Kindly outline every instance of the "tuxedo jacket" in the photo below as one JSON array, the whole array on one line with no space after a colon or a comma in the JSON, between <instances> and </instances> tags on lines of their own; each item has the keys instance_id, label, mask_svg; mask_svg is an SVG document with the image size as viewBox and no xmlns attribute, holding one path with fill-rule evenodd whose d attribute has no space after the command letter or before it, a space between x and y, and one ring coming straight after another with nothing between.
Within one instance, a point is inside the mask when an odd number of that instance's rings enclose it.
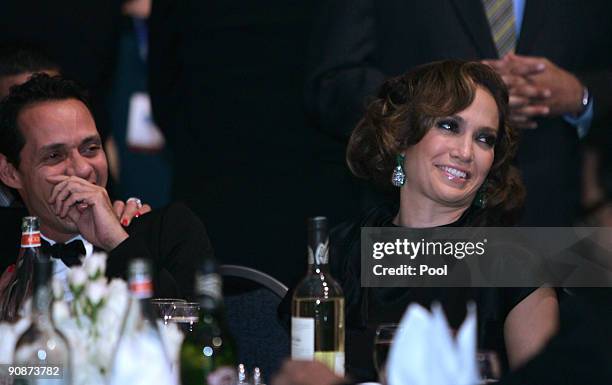
<instances>
[{"instance_id":1,"label":"tuxedo jacket","mask_svg":"<svg viewBox=\"0 0 612 385\"><path fill-rule=\"evenodd\" d=\"M363 113L368 97L374 94L385 78L401 74L416 66L437 60L450 59L478 60L498 57L484 9L480 0L429 0L425 1L399 0L328 0L323 2L313 31L310 70L306 86L305 98L308 110L324 133L339 140L345 140ZM589 89L594 98L594 126L608 121L612 105L611 93L612 85L612 25L609 21L612 7L607 0L527 0L516 49L517 54L545 57L578 77ZM527 188L527 198L523 223L530 225L568 225L576 213L579 195L579 172L578 139L576 129L560 117L540 119L536 130L523 130L517 161Z\"/></svg>"},{"instance_id":2,"label":"tuxedo jacket","mask_svg":"<svg viewBox=\"0 0 612 385\"><path fill-rule=\"evenodd\" d=\"M107 272L108 277L126 277L129 260L133 258L147 258L153 263L155 296L170 298L193 298L194 273L204 258L213 258L213 250L202 222L183 204L172 204L166 208L153 211L133 219L127 230L129 237L108 253ZM19 251L21 218L27 214L26 209L0 208L0 267L4 271L8 265L14 263Z\"/></svg>"}]
</instances>

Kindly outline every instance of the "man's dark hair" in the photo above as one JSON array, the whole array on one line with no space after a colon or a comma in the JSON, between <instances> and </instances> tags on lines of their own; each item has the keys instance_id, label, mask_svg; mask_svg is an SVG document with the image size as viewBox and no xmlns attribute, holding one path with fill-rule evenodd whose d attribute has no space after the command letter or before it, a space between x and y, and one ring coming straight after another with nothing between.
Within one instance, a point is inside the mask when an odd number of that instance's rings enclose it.
<instances>
[{"instance_id":1,"label":"man's dark hair","mask_svg":"<svg viewBox=\"0 0 612 385\"><path fill-rule=\"evenodd\" d=\"M0 77L18 75L24 73L34 73L49 70L59 70L60 66L51 59L40 49L31 46L20 44L9 44L0 46Z\"/></svg>"},{"instance_id":2,"label":"man's dark hair","mask_svg":"<svg viewBox=\"0 0 612 385\"><path fill-rule=\"evenodd\" d=\"M91 109L87 97L85 90L75 82L58 76L50 76L43 73L32 75L32 78L25 83L11 88L10 94L0 102L0 152L6 156L8 161L18 168L20 160L19 155L21 150L25 144L25 139L18 126L17 122L19 115L23 109L33 104L42 102L71 99L82 101L91 113Z\"/></svg>"}]
</instances>

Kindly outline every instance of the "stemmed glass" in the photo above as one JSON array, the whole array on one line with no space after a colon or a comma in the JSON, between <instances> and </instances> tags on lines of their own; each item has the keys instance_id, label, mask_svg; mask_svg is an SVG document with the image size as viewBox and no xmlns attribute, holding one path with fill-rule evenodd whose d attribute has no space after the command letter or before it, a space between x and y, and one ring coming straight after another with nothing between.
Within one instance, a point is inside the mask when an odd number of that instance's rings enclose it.
<instances>
[{"instance_id":1,"label":"stemmed glass","mask_svg":"<svg viewBox=\"0 0 612 385\"><path fill-rule=\"evenodd\" d=\"M377 328L374 343L374 348L373 357L376 370L378 374L378 377L381 383L385 383L385 369L387 358L391 344L395 335L398 330L399 326L398 324L382 324Z\"/></svg>"},{"instance_id":2,"label":"stemmed glass","mask_svg":"<svg viewBox=\"0 0 612 385\"><path fill-rule=\"evenodd\" d=\"M153 307L157 313L158 317L166 324L170 321L174 314L177 304L188 302L183 299L161 298L156 298L151 300Z\"/></svg>"},{"instance_id":3,"label":"stemmed glass","mask_svg":"<svg viewBox=\"0 0 612 385\"><path fill-rule=\"evenodd\" d=\"M172 317L167 321L171 322L176 323L183 332L186 333L193 331L194 324L198 322L199 318L199 303L193 302L185 302L181 303L176 303Z\"/></svg>"}]
</instances>

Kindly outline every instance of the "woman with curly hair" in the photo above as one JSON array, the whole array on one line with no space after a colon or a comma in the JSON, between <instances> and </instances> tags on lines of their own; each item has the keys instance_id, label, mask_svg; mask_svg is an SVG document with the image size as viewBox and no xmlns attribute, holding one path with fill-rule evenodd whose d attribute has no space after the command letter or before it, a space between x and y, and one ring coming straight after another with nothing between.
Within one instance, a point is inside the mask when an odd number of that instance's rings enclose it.
<instances>
[{"instance_id":1,"label":"woman with curly hair","mask_svg":"<svg viewBox=\"0 0 612 385\"><path fill-rule=\"evenodd\" d=\"M385 227L430 228L450 226L511 226L520 210L525 194L519 173L512 163L518 141L518 132L508 125L508 91L501 78L488 66L477 62L443 61L421 66L403 75L387 80L370 104L351 136L347 152L347 161L354 174L371 181L384 188L395 189L396 203L375 208L358 220L338 226L331 233L330 265L332 274L342 285L346 301L346 370L355 379L370 380L375 378L371 356L374 330L382 323L398 322L409 303L416 302L428 307L434 301L440 301L445 308L452 327L458 325L464 317L467 300L477 302L479 347L498 351L506 367L517 368L540 350L558 327L558 300L553 288L449 288L361 287L361 227ZM285 370L280 377L292 375Z\"/></svg>"}]
</instances>

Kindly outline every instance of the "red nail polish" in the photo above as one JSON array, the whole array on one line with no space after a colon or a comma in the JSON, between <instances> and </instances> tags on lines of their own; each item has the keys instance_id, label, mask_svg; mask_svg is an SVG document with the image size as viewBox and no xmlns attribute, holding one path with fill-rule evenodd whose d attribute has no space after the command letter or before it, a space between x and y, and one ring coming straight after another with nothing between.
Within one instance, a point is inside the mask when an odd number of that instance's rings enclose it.
<instances>
[{"instance_id":1,"label":"red nail polish","mask_svg":"<svg viewBox=\"0 0 612 385\"><path fill-rule=\"evenodd\" d=\"M15 264L12 264L8 266L7 269L8 272L11 273L15 270Z\"/></svg>"},{"instance_id":2,"label":"red nail polish","mask_svg":"<svg viewBox=\"0 0 612 385\"><path fill-rule=\"evenodd\" d=\"M140 211L137 211L135 214L135 218L139 218L140 214L141 215Z\"/></svg>"},{"instance_id":3,"label":"red nail polish","mask_svg":"<svg viewBox=\"0 0 612 385\"><path fill-rule=\"evenodd\" d=\"M123 226L127 226L128 225L128 221L127 219L123 219L121 222Z\"/></svg>"}]
</instances>

